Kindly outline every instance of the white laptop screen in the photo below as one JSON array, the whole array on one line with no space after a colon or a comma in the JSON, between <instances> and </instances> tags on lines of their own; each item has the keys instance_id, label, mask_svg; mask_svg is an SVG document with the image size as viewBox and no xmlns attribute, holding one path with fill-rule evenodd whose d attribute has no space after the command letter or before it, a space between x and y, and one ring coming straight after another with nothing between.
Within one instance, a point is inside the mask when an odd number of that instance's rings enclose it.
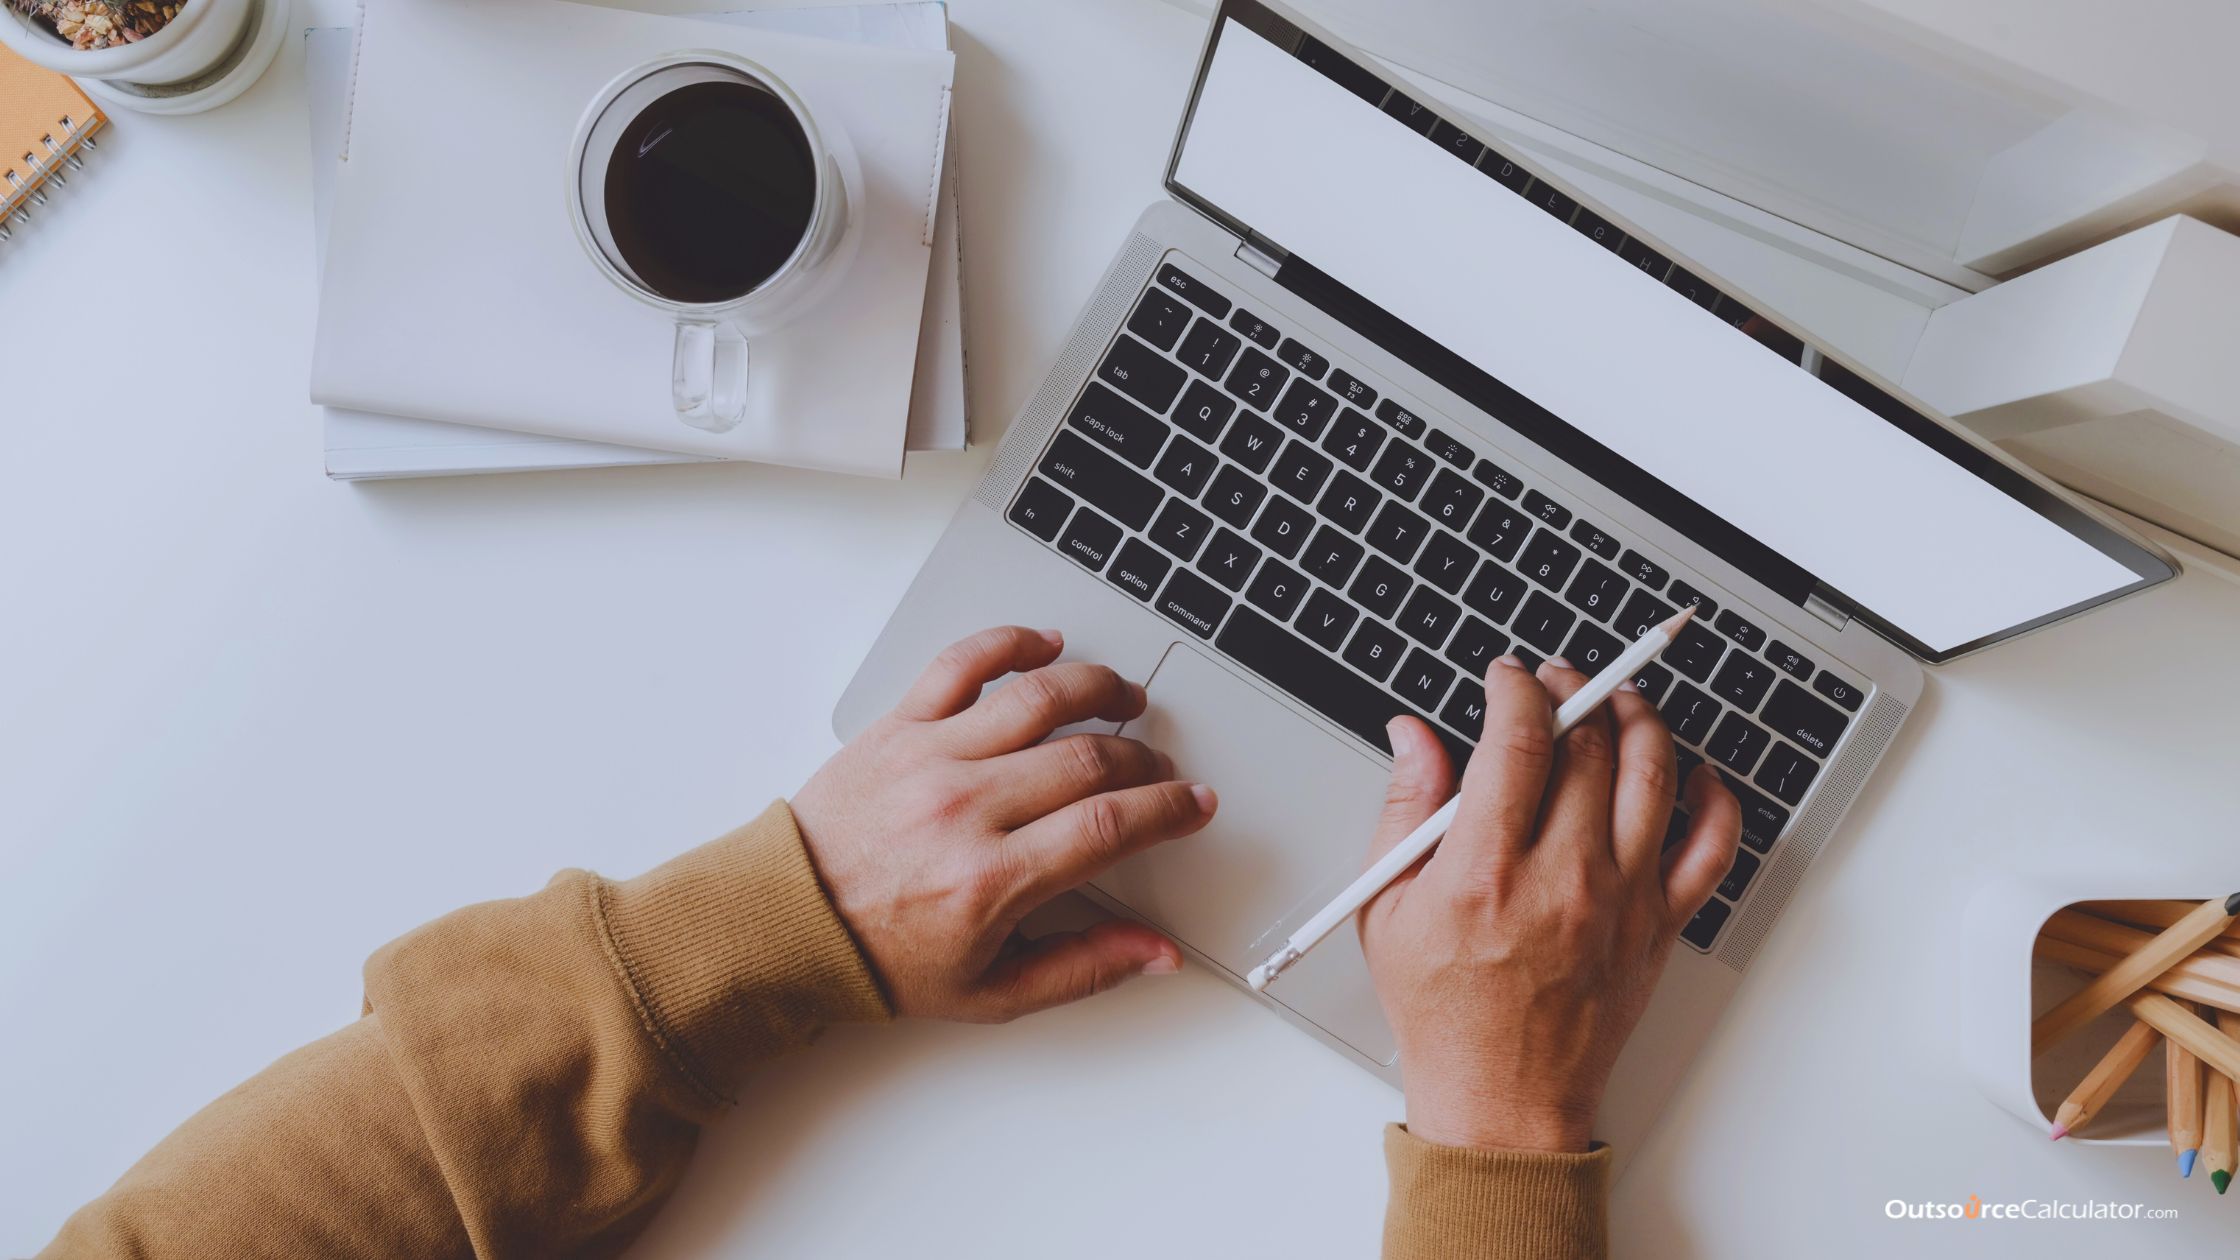
<instances>
[{"instance_id":1,"label":"white laptop screen","mask_svg":"<svg viewBox=\"0 0 2240 1260\"><path fill-rule=\"evenodd\" d=\"M1360 83L1352 90L1228 16L1224 18L1179 150L1171 184L1299 259L1816 579L1936 657L2136 586L2153 566L2134 569L2079 534L2073 508L2059 521L1736 329L1379 108Z\"/></svg>"}]
</instances>

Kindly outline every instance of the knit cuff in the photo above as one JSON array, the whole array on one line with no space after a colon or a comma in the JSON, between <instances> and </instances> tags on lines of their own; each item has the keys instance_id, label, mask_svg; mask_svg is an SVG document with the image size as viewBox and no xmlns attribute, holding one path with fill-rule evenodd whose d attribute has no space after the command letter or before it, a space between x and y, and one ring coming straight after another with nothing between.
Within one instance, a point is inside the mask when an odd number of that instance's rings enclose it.
<instances>
[{"instance_id":1,"label":"knit cuff","mask_svg":"<svg viewBox=\"0 0 2240 1260\"><path fill-rule=\"evenodd\" d=\"M732 1085L746 1065L809 1041L830 1023L881 1021L892 1016L863 956L818 880L789 807L780 799L753 822L632 879L594 884L595 907L607 951L638 1005L648 1030L695 1090L715 1100L728 1101Z\"/></svg>"},{"instance_id":2,"label":"knit cuff","mask_svg":"<svg viewBox=\"0 0 2240 1260\"><path fill-rule=\"evenodd\" d=\"M1573 1260L1608 1256L1607 1208L1613 1158L1607 1146L1582 1154L1479 1149L1440 1145L1417 1138L1397 1123L1386 1128L1385 1145L1390 1183L1383 1260L1431 1260L1435 1257L1470 1257L1488 1260Z\"/></svg>"}]
</instances>

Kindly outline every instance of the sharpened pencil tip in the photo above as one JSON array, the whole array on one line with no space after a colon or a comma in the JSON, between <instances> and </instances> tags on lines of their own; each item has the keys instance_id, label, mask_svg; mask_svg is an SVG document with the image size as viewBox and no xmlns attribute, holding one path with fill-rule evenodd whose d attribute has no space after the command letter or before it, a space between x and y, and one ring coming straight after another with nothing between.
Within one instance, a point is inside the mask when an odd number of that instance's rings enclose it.
<instances>
[{"instance_id":1,"label":"sharpened pencil tip","mask_svg":"<svg viewBox=\"0 0 2240 1260\"><path fill-rule=\"evenodd\" d=\"M2178 1165L2182 1178L2190 1178L2195 1167L2198 1155L2198 1149L2189 1149L2180 1153L2177 1158Z\"/></svg>"},{"instance_id":2,"label":"sharpened pencil tip","mask_svg":"<svg viewBox=\"0 0 2240 1260\"><path fill-rule=\"evenodd\" d=\"M2224 1170L2214 1170L2210 1175L2211 1180L2217 1192L2221 1195L2225 1193L2229 1187L2232 1177L2231 1172Z\"/></svg>"},{"instance_id":3,"label":"sharpened pencil tip","mask_svg":"<svg viewBox=\"0 0 2240 1260\"><path fill-rule=\"evenodd\" d=\"M2051 1131L2050 1138L2054 1141L2059 1141L2068 1134L2069 1130L2066 1125L2056 1124Z\"/></svg>"},{"instance_id":4,"label":"sharpened pencil tip","mask_svg":"<svg viewBox=\"0 0 2240 1260\"><path fill-rule=\"evenodd\" d=\"M1678 612L1661 623L1657 628L1668 636L1673 635L1695 615L1697 606L1692 603L1681 608ZM2240 898L2240 894L2236 894L2236 898Z\"/></svg>"}]
</instances>

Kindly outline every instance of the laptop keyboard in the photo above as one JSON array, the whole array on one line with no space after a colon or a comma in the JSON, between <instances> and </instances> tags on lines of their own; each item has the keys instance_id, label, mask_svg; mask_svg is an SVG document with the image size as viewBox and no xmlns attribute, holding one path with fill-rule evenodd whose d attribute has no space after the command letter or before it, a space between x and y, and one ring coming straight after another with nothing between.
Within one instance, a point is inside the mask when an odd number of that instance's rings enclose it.
<instances>
[{"instance_id":1,"label":"laptop keyboard","mask_svg":"<svg viewBox=\"0 0 2240 1260\"><path fill-rule=\"evenodd\" d=\"M1486 668L1511 652L1531 666L1559 654L1590 675L1681 604L1696 604L1699 615L1634 681L1675 733L1683 774L1709 759L1742 802L1744 847L1719 891L1681 934L1695 949L1710 949L1858 709L1866 690L1666 568L1624 537L1585 516L1320 351L1171 264L1162 264L1007 511L1009 520L1355 736L1389 754L1385 723L1403 713L1426 719L1461 767L1481 730ZM1666 844L1684 836L1689 820L1676 810Z\"/></svg>"}]
</instances>

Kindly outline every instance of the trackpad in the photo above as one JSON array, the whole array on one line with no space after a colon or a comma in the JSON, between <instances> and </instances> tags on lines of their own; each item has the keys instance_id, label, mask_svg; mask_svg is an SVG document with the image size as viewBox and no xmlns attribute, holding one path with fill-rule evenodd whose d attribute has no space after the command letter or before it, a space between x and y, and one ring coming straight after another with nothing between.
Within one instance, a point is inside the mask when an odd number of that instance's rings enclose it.
<instances>
[{"instance_id":1,"label":"trackpad","mask_svg":"<svg viewBox=\"0 0 2240 1260\"><path fill-rule=\"evenodd\" d=\"M1381 760L1261 691L1255 684L1186 643L1171 646L1147 684L1147 713L1121 730L1171 755L1181 777L1209 783L1220 795L1219 813L1207 830L1124 862L1096 883L1100 890L1240 978L1359 873L1381 806L1389 771ZM1375 998L1355 932L1340 929L1272 985L1267 994L1377 1063L1390 1064L1396 1049Z\"/></svg>"}]
</instances>

